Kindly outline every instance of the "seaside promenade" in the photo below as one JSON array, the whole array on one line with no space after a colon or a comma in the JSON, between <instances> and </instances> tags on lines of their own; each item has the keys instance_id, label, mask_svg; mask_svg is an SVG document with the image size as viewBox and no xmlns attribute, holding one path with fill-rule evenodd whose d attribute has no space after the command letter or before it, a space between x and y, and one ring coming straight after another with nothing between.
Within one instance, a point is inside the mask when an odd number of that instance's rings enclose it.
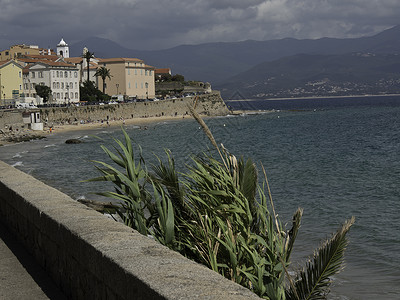
<instances>
[{"instance_id":1,"label":"seaside promenade","mask_svg":"<svg viewBox=\"0 0 400 300\"><path fill-rule=\"evenodd\" d=\"M18 240L10 232L1 222L0 225L0 299L8 300L9 299L28 300L33 299L37 300L48 299L67 299L55 285L43 269L36 262L32 255L30 255Z\"/></svg>"}]
</instances>

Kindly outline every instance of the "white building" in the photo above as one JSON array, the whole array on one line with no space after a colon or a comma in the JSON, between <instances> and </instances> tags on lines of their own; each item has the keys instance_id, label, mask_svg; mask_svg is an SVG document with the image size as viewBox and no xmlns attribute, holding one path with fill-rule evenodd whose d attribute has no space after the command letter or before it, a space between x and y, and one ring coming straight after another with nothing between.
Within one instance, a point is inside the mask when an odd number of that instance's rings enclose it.
<instances>
[{"instance_id":1,"label":"white building","mask_svg":"<svg viewBox=\"0 0 400 300\"><path fill-rule=\"evenodd\" d=\"M39 61L29 65L24 70L23 82L24 88L24 93L30 96L36 97L35 85L45 85L51 88L52 92L52 96L48 103L61 104L66 104L74 102L79 102L80 98L79 89L79 83L80 79L78 68L74 65L59 61Z\"/></svg>"},{"instance_id":2,"label":"white building","mask_svg":"<svg viewBox=\"0 0 400 300\"><path fill-rule=\"evenodd\" d=\"M57 46L57 55L64 58L69 58L69 47L67 43L62 38L58 45Z\"/></svg>"}]
</instances>

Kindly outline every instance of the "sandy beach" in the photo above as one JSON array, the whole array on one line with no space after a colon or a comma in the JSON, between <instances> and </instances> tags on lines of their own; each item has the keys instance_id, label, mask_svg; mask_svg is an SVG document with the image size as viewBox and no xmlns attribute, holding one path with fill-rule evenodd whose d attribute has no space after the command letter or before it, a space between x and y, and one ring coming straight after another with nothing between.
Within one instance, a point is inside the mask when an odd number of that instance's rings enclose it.
<instances>
[{"instance_id":1,"label":"sandy beach","mask_svg":"<svg viewBox=\"0 0 400 300\"><path fill-rule=\"evenodd\" d=\"M88 122L79 122L75 124L45 124L43 131L36 131L24 128L22 129L4 130L0 132L0 146L20 142L28 141L34 139L44 138L48 135L73 131L84 130L88 130L111 127L120 127L124 125L130 125L145 126L148 124L166 121L175 120L192 119L192 115L179 115L175 116L158 116L122 119L113 119L100 121ZM237 110L229 112L232 115L253 114L265 113L269 111L252 111ZM202 116L202 118L208 118L208 116Z\"/></svg>"},{"instance_id":2,"label":"sandy beach","mask_svg":"<svg viewBox=\"0 0 400 300\"><path fill-rule=\"evenodd\" d=\"M125 125L131 125L146 126L146 124L172 120L180 120L189 118L193 118L188 115L183 116L179 115L177 116L167 116L151 117L137 118L113 120L98 122L84 122L76 124L56 124L52 126L45 126L44 131L35 131L30 129L26 129L3 131L0 134L0 146L20 142L43 138L51 134L55 134L73 131L84 130L88 130L111 127L119 127Z\"/></svg>"},{"instance_id":3,"label":"sandy beach","mask_svg":"<svg viewBox=\"0 0 400 300\"><path fill-rule=\"evenodd\" d=\"M162 116L158 117L154 117L136 118L120 120L112 120L101 122L94 122L74 124L69 124L57 125L53 126L51 130L48 126L42 133L44 135L53 134L72 131L79 130L87 130L103 128L112 127L119 127L125 125L133 125L144 126L147 124L163 121L176 120L181 120L185 118L193 118L190 116Z\"/></svg>"}]
</instances>

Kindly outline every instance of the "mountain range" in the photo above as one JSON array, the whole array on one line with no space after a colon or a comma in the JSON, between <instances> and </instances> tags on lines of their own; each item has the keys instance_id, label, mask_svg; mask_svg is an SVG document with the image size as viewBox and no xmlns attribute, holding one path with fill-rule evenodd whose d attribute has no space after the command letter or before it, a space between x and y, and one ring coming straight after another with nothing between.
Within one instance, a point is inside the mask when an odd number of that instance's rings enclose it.
<instances>
[{"instance_id":1,"label":"mountain range","mask_svg":"<svg viewBox=\"0 0 400 300\"><path fill-rule=\"evenodd\" d=\"M234 92L231 88L240 83L242 92L245 87L258 86L256 94L269 94L261 91L261 84L269 88L264 79L274 77L278 74L288 74L284 81L276 85L282 88L282 84L286 82L288 88L296 85L314 81L334 81L331 73L335 73L335 77L344 79L343 75L349 75L345 65L354 64L352 75L357 78L356 73L360 71L370 73L368 81L376 80L377 76L372 76L372 70L380 69L379 74L386 78L397 76L396 70L397 58L394 54L400 54L400 24L373 36L357 38L339 39L335 38L303 39L286 38L277 40L259 41L249 40L238 42L228 42L208 43L196 45L183 45L168 49L152 50L138 50L128 49L110 40L94 37L81 41L70 46L71 55L80 56L85 46L98 57L108 58L113 57L134 57L142 59L148 64L160 68L170 67L174 74L183 74L187 80L199 80L212 83L213 88L221 88L228 97ZM345 64L341 68L332 66L335 70L326 69L328 60L339 66ZM358 76L357 83L367 79ZM322 63L325 67L325 73L321 71ZM391 62L395 73L390 67ZM368 69L369 64L374 67Z\"/></svg>"}]
</instances>

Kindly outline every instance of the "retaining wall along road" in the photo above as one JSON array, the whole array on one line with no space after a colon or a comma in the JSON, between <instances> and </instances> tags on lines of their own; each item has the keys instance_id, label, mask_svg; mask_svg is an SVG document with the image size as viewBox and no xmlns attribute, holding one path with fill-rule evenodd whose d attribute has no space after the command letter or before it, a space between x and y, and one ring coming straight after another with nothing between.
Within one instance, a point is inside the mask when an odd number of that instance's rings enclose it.
<instances>
[{"instance_id":1,"label":"retaining wall along road","mask_svg":"<svg viewBox=\"0 0 400 300\"><path fill-rule=\"evenodd\" d=\"M95 105L75 107L75 106L63 108L44 108L40 109L42 120L46 121L49 123L53 122L58 123L69 123L82 120L87 121L95 121L111 119L117 120L122 118L126 119L135 118L141 118L159 116L183 116L189 114L188 105L193 105L196 101L196 111L201 114L211 116L225 115L229 112L218 91L213 93L199 96L197 100L193 97L155 101L127 103L106 105Z\"/></svg>"},{"instance_id":2,"label":"retaining wall along road","mask_svg":"<svg viewBox=\"0 0 400 300\"><path fill-rule=\"evenodd\" d=\"M218 274L198 264L191 261L120 223L114 221L74 200L61 192L0 161L0 219L22 242L65 294L72 299L220 299L232 300L241 299L260 299L248 290L224 278Z\"/></svg>"},{"instance_id":3,"label":"retaining wall along road","mask_svg":"<svg viewBox=\"0 0 400 300\"><path fill-rule=\"evenodd\" d=\"M219 92L215 91L209 94L199 95L197 100L193 97L189 97L174 99L156 101L128 103L105 105L97 105L61 107L53 107L33 109L35 111L39 111L41 115L41 120L51 126L55 124L64 124L79 123L81 120L86 121L114 120L136 118L141 118L159 116L183 116L189 114L188 105L192 105L196 102L196 111L200 114L210 116L217 116L229 114L229 112ZM10 126L19 127L23 125L22 110L16 110L12 111L0 111L0 130Z\"/></svg>"}]
</instances>

